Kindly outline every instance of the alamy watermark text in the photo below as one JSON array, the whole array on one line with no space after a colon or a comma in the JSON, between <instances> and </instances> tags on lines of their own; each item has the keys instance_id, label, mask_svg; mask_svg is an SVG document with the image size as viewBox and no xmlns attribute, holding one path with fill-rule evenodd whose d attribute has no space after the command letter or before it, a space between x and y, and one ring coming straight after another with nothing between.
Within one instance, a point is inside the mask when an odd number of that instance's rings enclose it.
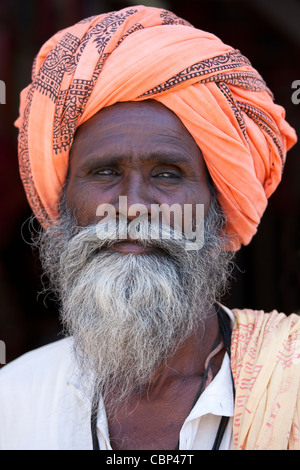
<instances>
[{"instance_id":1,"label":"alamy watermark text","mask_svg":"<svg viewBox=\"0 0 300 470\"><path fill-rule=\"evenodd\" d=\"M4 341L0 340L0 365L2 365L6 364L6 346Z\"/></svg>"},{"instance_id":2,"label":"alamy watermark text","mask_svg":"<svg viewBox=\"0 0 300 470\"><path fill-rule=\"evenodd\" d=\"M0 104L6 104L6 87L4 81L0 80Z\"/></svg>"},{"instance_id":3,"label":"alamy watermark text","mask_svg":"<svg viewBox=\"0 0 300 470\"><path fill-rule=\"evenodd\" d=\"M295 89L295 91L293 92L291 97L292 103L296 105L300 103L300 80L294 80L292 84L292 89Z\"/></svg>"},{"instance_id":4,"label":"alamy watermark text","mask_svg":"<svg viewBox=\"0 0 300 470\"><path fill-rule=\"evenodd\" d=\"M98 205L96 212L96 217L102 217L101 221L97 224L97 233L100 239L102 231L108 231L111 235L112 239L124 240L128 238L135 240L143 238L158 239L168 239L173 238L183 240L186 250L198 250L202 248L204 243L204 204L177 204L175 203L170 206L167 204L151 204L150 215L147 207L143 204L133 204L127 207L127 196L119 196L119 206L118 217L114 205L108 203ZM141 237L140 228L141 223L145 229L145 214L150 220L146 231L143 232L143 237ZM117 231L117 219L122 222L123 229ZM126 224L129 217L134 217L130 224Z\"/></svg>"}]
</instances>

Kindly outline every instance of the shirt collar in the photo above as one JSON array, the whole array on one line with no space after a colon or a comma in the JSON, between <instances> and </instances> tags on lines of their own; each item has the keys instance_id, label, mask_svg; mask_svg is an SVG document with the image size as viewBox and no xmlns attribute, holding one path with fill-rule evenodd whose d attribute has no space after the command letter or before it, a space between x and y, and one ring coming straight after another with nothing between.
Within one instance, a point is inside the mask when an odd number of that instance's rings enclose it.
<instances>
[{"instance_id":1,"label":"shirt collar","mask_svg":"<svg viewBox=\"0 0 300 470\"><path fill-rule=\"evenodd\" d=\"M231 376L230 360L228 354L226 353L223 360L222 365L219 371L212 381L200 396L190 413L186 419L185 423L209 413L219 416L233 416L234 412L234 401L233 386Z\"/></svg>"},{"instance_id":2,"label":"shirt collar","mask_svg":"<svg viewBox=\"0 0 300 470\"><path fill-rule=\"evenodd\" d=\"M225 353L221 367L217 374L212 381L200 396L190 413L186 419L185 423L209 413L219 416L225 416L232 417L234 414L234 395L230 359L227 353ZM227 314L230 319L231 325L233 327L236 319L230 309L220 304L220 306Z\"/></svg>"}]
</instances>

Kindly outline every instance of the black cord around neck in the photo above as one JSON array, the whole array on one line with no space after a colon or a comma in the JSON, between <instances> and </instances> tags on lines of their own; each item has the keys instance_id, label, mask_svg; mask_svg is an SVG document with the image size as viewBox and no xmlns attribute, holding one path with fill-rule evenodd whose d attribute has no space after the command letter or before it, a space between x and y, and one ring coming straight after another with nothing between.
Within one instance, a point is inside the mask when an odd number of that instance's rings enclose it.
<instances>
[{"instance_id":1,"label":"black cord around neck","mask_svg":"<svg viewBox=\"0 0 300 470\"><path fill-rule=\"evenodd\" d=\"M230 359L231 338L232 328L231 330L230 320L226 312L217 304L214 305L218 316L219 326L219 333L214 349L219 344L220 336L222 338L225 349ZM100 450L99 441L97 435L97 420L99 401L98 397L94 397L91 415L91 429L93 450ZM225 416L222 416L213 445L212 450L219 450L221 443L229 421L229 417ZM200 396L202 392L209 371L211 366L213 357L210 360L206 369L198 391L193 403L191 410L192 409ZM235 397L235 389L232 375L231 374L233 389L233 394ZM179 450L179 439L178 442L174 450Z\"/></svg>"}]
</instances>

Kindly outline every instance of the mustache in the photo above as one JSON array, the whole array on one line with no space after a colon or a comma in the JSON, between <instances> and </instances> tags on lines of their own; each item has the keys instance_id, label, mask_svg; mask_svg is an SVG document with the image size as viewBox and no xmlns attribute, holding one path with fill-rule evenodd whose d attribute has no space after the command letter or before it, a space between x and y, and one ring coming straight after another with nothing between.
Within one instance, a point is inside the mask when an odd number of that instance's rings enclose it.
<instances>
[{"instance_id":1,"label":"mustache","mask_svg":"<svg viewBox=\"0 0 300 470\"><path fill-rule=\"evenodd\" d=\"M76 250L78 245L82 245L83 238L85 241L84 247L90 250L92 254L97 254L119 243L127 241L147 247L155 248L159 250L163 253L170 256L187 253L186 244L188 240L182 232L166 225L160 224L161 225L153 224L149 221L147 216L139 219L138 224L135 220L131 221L116 220L112 223L97 223L84 227L77 226L73 227L72 242L73 249Z\"/></svg>"},{"instance_id":2,"label":"mustache","mask_svg":"<svg viewBox=\"0 0 300 470\"><path fill-rule=\"evenodd\" d=\"M221 243L216 243L216 236L210 229L210 223L208 219L205 247L197 251L187 250L185 237L181 232L163 225L153 227L148 218L144 217L141 221L134 237L130 236L135 226L130 222L118 221L109 227L100 224L93 224L86 227L76 227L76 234L70 235L70 243L64 243L64 249L60 252L58 265L61 269L60 276L51 276L51 282L53 286L57 285L58 280L68 276L67 272L61 275L67 265L71 273L87 269L91 265L97 265L101 270L102 266L111 264L116 265L117 260L121 261L118 267L127 266L125 261L131 259L130 267L135 264L137 257L146 266L158 265L162 263L170 268L174 269L173 275L184 284L188 283L187 278L192 278L207 261L211 257L217 258ZM150 252L136 254L115 252L111 247L123 240L115 237L115 228L121 231L128 230L128 234L134 242L152 248ZM150 229L154 229L152 236L150 236ZM203 272L203 278L207 275Z\"/></svg>"},{"instance_id":3,"label":"mustache","mask_svg":"<svg viewBox=\"0 0 300 470\"><path fill-rule=\"evenodd\" d=\"M95 242L98 246L98 251L126 241L148 247L156 248L171 255L180 251L184 252L202 249L203 243L195 243L193 246L194 241L187 237L183 231L175 228L168 224L160 223L159 224L151 222L147 214L140 216L132 221L122 218L109 221L95 223L85 227L73 225L72 236L76 237L87 236L87 242ZM201 236L204 242L205 230L202 229ZM194 238L199 237L199 229Z\"/></svg>"}]
</instances>

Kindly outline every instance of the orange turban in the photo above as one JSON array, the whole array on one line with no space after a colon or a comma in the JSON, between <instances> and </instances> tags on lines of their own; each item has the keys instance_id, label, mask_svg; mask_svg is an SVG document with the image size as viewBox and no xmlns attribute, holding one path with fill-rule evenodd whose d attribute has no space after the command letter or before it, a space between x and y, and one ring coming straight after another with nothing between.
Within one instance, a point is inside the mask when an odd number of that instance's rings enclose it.
<instances>
[{"instance_id":1,"label":"orange turban","mask_svg":"<svg viewBox=\"0 0 300 470\"><path fill-rule=\"evenodd\" d=\"M38 219L45 228L56 220L58 200L67 176L69 154L76 128L103 108L120 101L157 100L174 112L181 120L200 148L217 191L219 201L228 219L228 233L237 235L236 250L243 244L248 244L255 233L267 204L267 198L273 193L280 181L287 151L296 141L296 134L286 121L284 109L273 102L272 95L262 78L243 55L211 34L195 28L172 13L158 8L135 6L118 11L91 17L57 33L43 45L34 62L31 84L21 92L20 115L16 123L19 128L19 156L20 172L29 202Z\"/></svg>"}]
</instances>

